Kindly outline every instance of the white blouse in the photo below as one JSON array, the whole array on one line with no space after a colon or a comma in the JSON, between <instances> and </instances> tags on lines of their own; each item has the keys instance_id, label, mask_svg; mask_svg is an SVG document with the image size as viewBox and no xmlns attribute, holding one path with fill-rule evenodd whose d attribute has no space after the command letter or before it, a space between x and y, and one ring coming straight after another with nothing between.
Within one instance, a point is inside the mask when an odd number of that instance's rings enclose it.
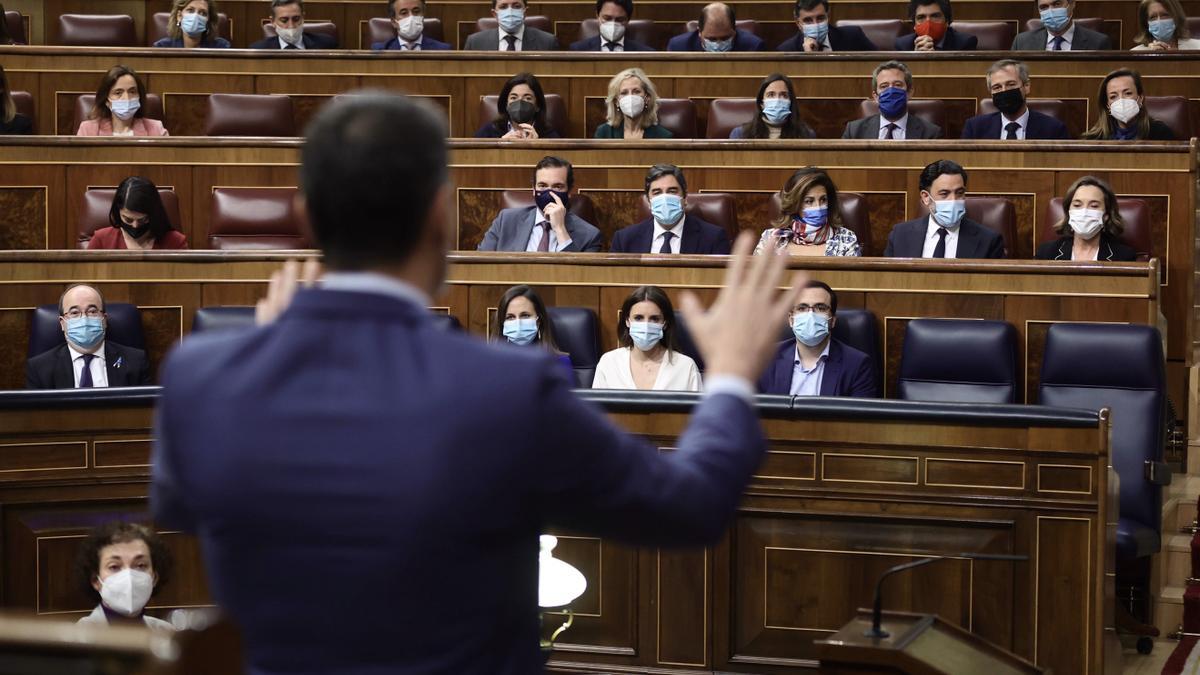
<instances>
[{"instance_id":1,"label":"white blouse","mask_svg":"<svg viewBox=\"0 0 1200 675\"><path fill-rule=\"evenodd\" d=\"M678 352L669 352L661 365L652 389L659 390L700 392L702 388L701 376L695 361L691 358ZM599 361L593 383L592 388L607 389L637 390L630 365L632 347L622 347L603 354Z\"/></svg>"}]
</instances>

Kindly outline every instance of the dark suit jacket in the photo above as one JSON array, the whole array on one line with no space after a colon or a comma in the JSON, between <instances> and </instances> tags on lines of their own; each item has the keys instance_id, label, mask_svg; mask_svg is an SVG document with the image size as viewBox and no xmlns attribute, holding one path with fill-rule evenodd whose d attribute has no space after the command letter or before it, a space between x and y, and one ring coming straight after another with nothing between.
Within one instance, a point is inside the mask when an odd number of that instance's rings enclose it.
<instances>
[{"instance_id":1,"label":"dark suit jacket","mask_svg":"<svg viewBox=\"0 0 1200 675\"><path fill-rule=\"evenodd\" d=\"M1072 51L1089 50L1112 50L1111 38L1105 34L1085 28L1079 24L1075 24L1075 30L1070 48ZM1043 51L1047 49L1048 35L1048 30L1043 27L1033 31L1020 32L1014 39L1012 50L1017 51Z\"/></svg>"},{"instance_id":2,"label":"dark suit jacket","mask_svg":"<svg viewBox=\"0 0 1200 675\"><path fill-rule=\"evenodd\" d=\"M387 294L304 289L275 324L253 330L188 336L164 364L150 499L155 523L199 535L212 596L240 628L249 673L341 674L432 673L523 675L542 672L537 606L539 534L554 526L636 544L697 547L712 544L725 532L744 488L767 447L754 409L736 396L717 394L702 400L672 454L623 432L598 410L574 397L561 362L542 349L486 344L475 337L439 329L425 309Z\"/></svg>"},{"instance_id":3,"label":"dark suit jacket","mask_svg":"<svg viewBox=\"0 0 1200 675\"><path fill-rule=\"evenodd\" d=\"M27 361L26 389L75 389L75 381L71 355L67 345L64 343L56 347L31 358ZM152 384L148 362L144 351L130 347L126 347L110 341L105 341L106 370L109 387L148 386Z\"/></svg>"},{"instance_id":4,"label":"dark suit jacket","mask_svg":"<svg viewBox=\"0 0 1200 675\"><path fill-rule=\"evenodd\" d=\"M832 50L836 52L847 51L876 51L877 47L865 34L859 26L844 26L840 27L831 25L828 30L828 38ZM803 52L804 37L801 31L792 37L787 39L777 47L775 51L796 52Z\"/></svg>"},{"instance_id":5,"label":"dark suit jacket","mask_svg":"<svg viewBox=\"0 0 1200 675\"><path fill-rule=\"evenodd\" d=\"M498 129L493 122L487 122L476 131L474 135L475 138L502 138L507 131ZM547 128L544 134L539 133L539 138L561 138L556 130L552 128Z\"/></svg>"},{"instance_id":6,"label":"dark suit jacket","mask_svg":"<svg viewBox=\"0 0 1200 675\"><path fill-rule=\"evenodd\" d=\"M337 49L336 42L330 37L323 34L305 32L302 36L302 41L305 49ZM250 49L282 49L278 37L268 37L251 44Z\"/></svg>"},{"instance_id":7,"label":"dark suit jacket","mask_svg":"<svg viewBox=\"0 0 1200 675\"><path fill-rule=\"evenodd\" d=\"M422 38L419 44L422 51L433 50L448 50L452 49L451 45L431 38L422 34ZM397 37L395 37L386 42L382 42L372 43L371 49L376 51L391 50L401 50L401 40Z\"/></svg>"},{"instance_id":8,"label":"dark suit jacket","mask_svg":"<svg viewBox=\"0 0 1200 675\"><path fill-rule=\"evenodd\" d=\"M727 233L723 228L691 215L686 215L683 225L680 247L680 254L730 254L731 244ZM650 253L655 222L651 218L621 229L614 233L609 250L615 253Z\"/></svg>"},{"instance_id":9,"label":"dark suit jacket","mask_svg":"<svg viewBox=\"0 0 1200 675\"><path fill-rule=\"evenodd\" d=\"M1027 126L1025 131L1027 140L1069 140L1069 135L1065 124L1054 118L1030 109ZM980 139L997 140L1001 138L1001 131L1004 123L1000 111L988 114L978 115L967 120L962 135L962 139Z\"/></svg>"},{"instance_id":10,"label":"dark suit jacket","mask_svg":"<svg viewBox=\"0 0 1200 675\"><path fill-rule=\"evenodd\" d=\"M1039 245L1035 253L1035 259L1050 260L1061 260L1070 261L1072 256L1074 238L1071 234L1054 240L1045 242ZM1111 237L1106 233L1102 233L1100 247L1097 258L1100 261L1134 261L1138 258L1134 249Z\"/></svg>"},{"instance_id":11,"label":"dark suit jacket","mask_svg":"<svg viewBox=\"0 0 1200 675\"><path fill-rule=\"evenodd\" d=\"M597 35L590 38L582 40L573 43L568 47L572 51L584 51L599 52L601 49L601 37ZM625 52L652 52L656 50L639 42L632 40L627 35L624 39L623 46Z\"/></svg>"},{"instance_id":12,"label":"dark suit jacket","mask_svg":"<svg viewBox=\"0 0 1200 675\"><path fill-rule=\"evenodd\" d=\"M958 32L948 26L940 46L935 45L935 51L965 51L977 49L978 40L976 36ZM894 44L896 51L914 51L917 34L911 33L896 38Z\"/></svg>"},{"instance_id":13,"label":"dark suit jacket","mask_svg":"<svg viewBox=\"0 0 1200 675\"><path fill-rule=\"evenodd\" d=\"M32 119L21 114L17 114L9 123L0 122L0 134L7 135L31 135L33 131Z\"/></svg>"},{"instance_id":14,"label":"dark suit jacket","mask_svg":"<svg viewBox=\"0 0 1200 675\"><path fill-rule=\"evenodd\" d=\"M956 258L1004 258L1004 242L1000 234L976 222L964 217L959 226ZM921 258L929 219L928 215L895 225L889 235L884 257Z\"/></svg>"},{"instance_id":15,"label":"dark suit jacket","mask_svg":"<svg viewBox=\"0 0 1200 675\"><path fill-rule=\"evenodd\" d=\"M869 117L852 121L847 124L842 137L844 139L859 139L878 140L879 131L881 126L881 114L876 114ZM924 140L942 138L943 134L941 128L915 115L910 112L907 123L905 140L920 139Z\"/></svg>"},{"instance_id":16,"label":"dark suit jacket","mask_svg":"<svg viewBox=\"0 0 1200 675\"><path fill-rule=\"evenodd\" d=\"M521 51L555 51L560 49L558 41L554 35L533 27L526 25L522 36ZM498 51L500 41L500 32L498 28L487 30L468 35L464 48L470 50Z\"/></svg>"},{"instance_id":17,"label":"dark suit jacket","mask_svg":"<svg viewBox=\"0 0 1200 675\"><path fill-rule=\"evenodd\" d=\"M868 355L831 337L829 354L825 363L820 390L820 396L840 396L862 398L876 398L880 396L873 365ZM790 395L796 352L796 339L781 342L776 355L769 364L758 384L759 391L766 394Z\"/></svg>"},{"instance_id":18,"label":"dark suit jacket","mask_svg":"<svg viewBox=\"0 0 1200 675\"><path fill-rule=\"evenodd\" d=\"M667 51L680 51L701 52L705 51L700 41L699 29L671 38L668 44ZM737 52L765 51L765 42L760 38L747 31L737 29L733 44L730 51Z\"/></svg>"},{"instance_id":19,"label":"dark suit jacket","mask_svg":"<svg viewBox=\"0 0 1200 675\"><path fill-rule=\"evenodd\" d=\"M490 251L524 252L534 227L537 215L537 206L503 209L495 218L480 243L477 250ZM602 235L598 228L587 222L573 213L568 212L564 224L573 242L561 252L599 252L602 245Z\"/></svg>"}]
</instances>

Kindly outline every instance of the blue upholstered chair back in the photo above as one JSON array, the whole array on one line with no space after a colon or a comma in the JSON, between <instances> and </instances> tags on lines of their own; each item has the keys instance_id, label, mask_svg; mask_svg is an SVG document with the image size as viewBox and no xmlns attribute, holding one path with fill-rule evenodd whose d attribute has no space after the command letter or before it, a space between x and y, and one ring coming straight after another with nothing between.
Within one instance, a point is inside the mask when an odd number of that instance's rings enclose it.
<instances>
[{"instance_id":1,"label":"blue upholstered chair back","mask_svg":"<svg viewBox=\"0 0 1200 675\"><path fill-rule=\"evenodd\" d=\"M1014 403L1017 399L1016 356L1016 331L1007 322L952 319L914 319L909 322L906 329L898 379L897 396L903 400L993 403Z\"/></svg>"}]
</instances>

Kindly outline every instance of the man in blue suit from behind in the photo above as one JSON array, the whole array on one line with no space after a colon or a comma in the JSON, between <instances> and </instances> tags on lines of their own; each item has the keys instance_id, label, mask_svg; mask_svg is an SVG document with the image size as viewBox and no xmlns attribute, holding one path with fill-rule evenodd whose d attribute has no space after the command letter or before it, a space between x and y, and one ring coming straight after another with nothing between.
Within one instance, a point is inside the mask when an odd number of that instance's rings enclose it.
<instances>
[{"instance_id":1,"label":"man in blue suit from behind","mask_svg":"<svg viewBox=\"0 0 1200 675\"><path fill-rule=\"evenodd\" d=\"M673 164L658 164L650 168L645 180L645 196L651 208L651 216L641 222L618 230L613 237L609 251L616 253L697 254L729 254L731 249L728 235L725 229L686 212L687 184L683 171Z\"/></svg>"},{"instance_id":2,"label":"man in blue suit from behind","mask_svg":"<svg viewBox=\"0 0 1200 675\"><path fill-rule=\"evenodd\" d=\"M439 330L426 308L443 287L456 221L442 114L418 100L369 92L330 104L313 121L302 153L301 188L312 232L328 271L319 289L301 289L273 323L246 332L190 336L166 359L157 425L151 501L156 523L198 534L214 599L241 629L248 675L441 673L493 675L539 673L538 534L554 525L643 545L706 545L721 537L766 446L752 400L753 384L773 352L773 341L761 322L782 320L800 290L778 293L786 264L782 255L750 259L751 238L740 238L725 287L707 312L691 294L681 306L708 366L707 391L672 453L666 454L616 428L603 414L574 397L557 361L545 350L489 345L469 336ZM266 308L286 304L287 280L273 285Z\"/></svg>"},{"instance_id":3,"label":"man in blue suit from behind","mask_svg":"<svg viewBox=\"0 0 1200 675\"><path fill-rule=\"evenodd\" d=\"M759 380L759 391L767 394L836 396L866 398L880 397L878 380L870 356L832 337L832 329L836 323L837 295L829 286L813 279L806 285L791 312L789 322L795 337L780 344L775 356Z\"/></svg>"}]
</instances>

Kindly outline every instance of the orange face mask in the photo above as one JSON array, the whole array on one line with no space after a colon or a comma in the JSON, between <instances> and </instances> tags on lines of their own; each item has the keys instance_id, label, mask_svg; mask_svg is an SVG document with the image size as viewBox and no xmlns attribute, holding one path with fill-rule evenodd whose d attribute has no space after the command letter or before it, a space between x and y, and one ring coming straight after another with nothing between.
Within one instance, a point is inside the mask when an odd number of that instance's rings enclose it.
<instances>
[{"instance_id":1,"label":"orange face mask","mask_svg":"<svg viewBox=\"0 0 1200 675\"><path fill-rule=\"evenodd\" d=\"M915 33L919 36L929 36L936 43L940 42L946 33L947 25L945 21L936 21L928 20L915 26Z\"/></svg>"}]
</instances>

